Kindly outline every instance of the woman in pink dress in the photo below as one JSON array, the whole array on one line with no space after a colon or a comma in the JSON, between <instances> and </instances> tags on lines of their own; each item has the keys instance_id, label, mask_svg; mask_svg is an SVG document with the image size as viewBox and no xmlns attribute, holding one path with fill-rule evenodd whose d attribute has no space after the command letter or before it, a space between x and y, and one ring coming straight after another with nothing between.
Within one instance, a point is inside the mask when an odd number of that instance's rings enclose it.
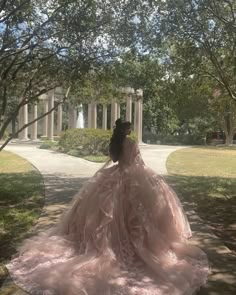
<instances>
[{"instance_id":1,"label":"woman in pink dress","mask_svg":"<svg viewBox=\"0 0 236 295\"><path fill-rule=\"evenodd\" d=\"M95 174L83 187L74 200L73 204L56 227L45 233L40 234L25 241L16 257L8 265L9 271L16 284L33 294L56 295L180 295L194 294L206 281L208 273L208 261L205 253L198 248L187 244L187 240L191 235L190 226L177 196L161 177L146 166L143 161L137 144L126 136L131 133L131 122L123 122L118 118L110 143L110 158L117 164L110 167L106 165Z\"/></svg>"}]
</instances>

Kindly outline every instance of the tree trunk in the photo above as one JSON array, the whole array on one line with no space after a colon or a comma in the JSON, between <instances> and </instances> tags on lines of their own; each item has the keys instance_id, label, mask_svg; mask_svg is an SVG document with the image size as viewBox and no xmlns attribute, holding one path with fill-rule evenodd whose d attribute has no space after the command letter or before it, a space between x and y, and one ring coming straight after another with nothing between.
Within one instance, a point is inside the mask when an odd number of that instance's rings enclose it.
<instances>
[{"instance_id":1,"label":"tree trunk","mask_svg":"<svg viewBox=\"0 0 236 295\"><path fill-rule=\"evenodd\" d=\"M15 136L16 130L16 119L15 117L12 121L12 134L13 138L17 137Z\"/></svg>"},{"instance_id":2,"label":"tree trunk","mask_svg":"<svg viewBox=\"0 0 236 295\"><path fill-rule=\"evenodd\" d=\"M234 132L230 132L232 133L226 133L226 139L225 144L227 145L231 145L233 142Z\"/></svg>"},{"instance_id":3,"label":"tree trunk","mask_svg":"<svg viewBox=\"0 0 236 295\"><path fill-rule=\"evenodd\" d=\"M226 139L225 144L227 145L231 145L233 142L233 138L236 130L234 124L234 119L233 121L234 116L235 115L231 113L233 112L228 112L224 117L224 128L223 128L225 132Z\"/></svg>"}]
</instances>

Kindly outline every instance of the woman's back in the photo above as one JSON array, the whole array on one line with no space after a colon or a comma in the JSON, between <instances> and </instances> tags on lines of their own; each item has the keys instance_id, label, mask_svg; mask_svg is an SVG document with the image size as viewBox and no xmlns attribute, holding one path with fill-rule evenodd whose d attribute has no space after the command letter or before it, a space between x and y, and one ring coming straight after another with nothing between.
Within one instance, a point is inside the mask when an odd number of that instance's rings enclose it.
<instances>
[{"instance_id":1,"label":"woman's back","mask_svg":"<svg viewBox=\"0 0 236 295\"><path fill-rule=\"evenodd\" d=\"M120 157L118 161L120 165L130 165L134 163L138 155L140 155L140 152L138 146L135 142L136 141L131 140L130 138L126 138L123 143L122 150Z\"/></svg>"}]
</instances>

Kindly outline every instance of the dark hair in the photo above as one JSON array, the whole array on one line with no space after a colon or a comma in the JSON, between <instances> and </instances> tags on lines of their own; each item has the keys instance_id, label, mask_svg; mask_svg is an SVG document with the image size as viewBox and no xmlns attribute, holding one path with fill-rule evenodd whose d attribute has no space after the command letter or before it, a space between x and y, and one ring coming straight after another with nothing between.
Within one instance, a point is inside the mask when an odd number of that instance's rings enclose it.
<instances>
[{"instance_id":1,"label":"dark hair","mask_svg":"<svg viewBox=\"0 0 236 295\"><path fill-rule=\"evenodd\" d=\"M110 141L109 150L110 156L113 162L117 162L119 159L122 152L123 147L123 143L126 137L126 130L131 127L131 122L126 121L124 122L119 118L120 119L116 120L115 125L112 136Z\"/></svg>"}]
</instances>

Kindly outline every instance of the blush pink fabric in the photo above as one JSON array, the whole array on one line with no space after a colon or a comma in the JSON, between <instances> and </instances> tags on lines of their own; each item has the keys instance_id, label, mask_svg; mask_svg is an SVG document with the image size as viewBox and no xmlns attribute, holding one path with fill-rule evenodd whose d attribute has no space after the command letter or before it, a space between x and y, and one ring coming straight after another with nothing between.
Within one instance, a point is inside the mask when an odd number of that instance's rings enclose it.
<instances>
[{"instance_id":1,"label":"blush pink fabric","mask_svg":"<svg viewBox=\"0 0 236 295\"><path fill-rule=\"evenodd\" d=\"M83 187L75 198L73 203L56 227L29 239L24 242L17 255L7 266L12 277L19 286L33 294L56 295L184 295L194 294L206 281L209 270L207 256L203 251L196 247L188 245L187 240L191 235L190 226L177 196L161 177L156 174L144 164L137 146L132 140L126 138L122 156L118 164L110 167L105 166L96 173Z\"/></svg>"}]
</instances>

